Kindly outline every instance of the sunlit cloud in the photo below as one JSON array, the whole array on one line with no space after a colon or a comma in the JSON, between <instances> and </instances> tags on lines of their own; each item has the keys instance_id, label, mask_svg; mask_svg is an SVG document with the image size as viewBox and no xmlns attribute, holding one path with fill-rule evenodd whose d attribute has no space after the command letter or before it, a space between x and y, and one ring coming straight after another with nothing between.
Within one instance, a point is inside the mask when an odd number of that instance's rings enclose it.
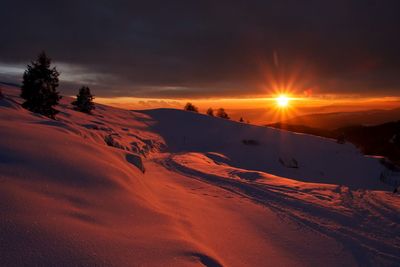
<instances>
[{"instance_id":1,"label":"sunlit cloud","mask_svg":"<svg viewBox=\"0 0 400 267\"><path fill-rule=\"evenodd\" d=\"M89 85L99 85L105 82L109 82L115 79L112 75L94 72L89 69L89 68L73 64L65 63L58 63L54 65L61 74L59 78L61 81L71 83ZM19 63L10 64L10 63L0 63L0 80L1 78L5 79L22 80L22 76L27 67L27 65Z\"/></svg>"}]
</instances>

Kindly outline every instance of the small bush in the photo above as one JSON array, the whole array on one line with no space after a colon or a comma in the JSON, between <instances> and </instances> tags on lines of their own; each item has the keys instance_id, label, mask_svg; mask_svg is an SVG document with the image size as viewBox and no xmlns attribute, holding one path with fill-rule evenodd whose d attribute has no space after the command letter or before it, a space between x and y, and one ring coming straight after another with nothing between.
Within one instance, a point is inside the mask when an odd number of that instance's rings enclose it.
<instances>
[{"instance_id":1,"label":"small bush","mask_svg":"<svg viewBox=\"0 0 400 267\"><path fill-rule=\"evenodd\" d=\"M230 118L223 108L219 108L217 111L217 112L216 116L222 118L226 119L230 119Z\"/></svg>"},{"instance_id":2,"label":"small bush","mask_svg":"<svg viewBox=\"0 0 400 267\"><path fill-rule=\"evenodd\" d=\"M299 166L298 161L294 158L283 158L279 157L279 162L284 166L288 168L295 168L295 169L299 168Z\"/></svg>"},{"instance_id":3,"label":"small bush","mask_svg":"<svg viewBox=\"0 0 400 267\"><path fill-rule=\"evenodd\" d=\"M185 105L184 110L198 113L198 108L194 105L191 103L189 102Z\"/></svg>"},{"instance_id":4,"label":"small bush","mask_svg":"<svg viewBox=\"0 0 400 267\"><path fill-rule=\"evenodd\" d=\"M205 113L208 115L214 117L214 110L212 108L208 108L207 112Z\"/></svg>"},{"instance_id":5,"label":"small bush","mask_svg":"<svg viewBox=\"0 0 400 267\"><path fill-rule=\"evenodd\" d=\"M246 145L259 145L259 142L255 140L251 139L246 139L242 140L242 143Z\"/></svg>"},{"instance_id":6,"label":"small bush","mask_svg":"<svg viewBox=\"0 0 400 267\"><path fill-rule=\"evenodd\" d=\"M336 140L338 144L345 144L346 142L345 135L344 134L340 134L337 138L337 140Z\"/></svg>"}]
</instances>

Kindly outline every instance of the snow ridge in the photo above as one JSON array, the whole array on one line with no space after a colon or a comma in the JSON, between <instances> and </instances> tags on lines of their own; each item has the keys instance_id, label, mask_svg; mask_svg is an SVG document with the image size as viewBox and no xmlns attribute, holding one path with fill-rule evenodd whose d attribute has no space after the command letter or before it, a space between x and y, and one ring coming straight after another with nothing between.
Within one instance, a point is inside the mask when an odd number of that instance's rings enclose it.
<instances>
[{"instance_id":1,"label":"snow ridge","mask_svg":"<svg viewBox=\"0 0 400 267\"><path fill-rule=\"evenodd\" d=\"M398 266L400 259L400 197L390 193L391 187L381 182L380 175L385 169L378 159L363 156L354 146L338 144L331 140L250 125L178 110L166 109L143 111L131 111L98 105L92 116L73 110L68 97L62 99L57 120L52 120L21 108L17 88L4 87L5 98L0 101L0 266L36 265L157 266L317 266Z\"/></svg>"}]
</instances>

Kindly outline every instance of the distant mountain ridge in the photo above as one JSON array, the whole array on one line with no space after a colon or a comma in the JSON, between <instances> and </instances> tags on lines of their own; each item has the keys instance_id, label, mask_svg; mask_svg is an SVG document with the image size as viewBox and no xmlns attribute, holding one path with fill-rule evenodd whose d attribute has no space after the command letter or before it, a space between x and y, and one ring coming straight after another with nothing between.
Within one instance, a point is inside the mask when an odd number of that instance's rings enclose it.
<instances>
[{"instance_id":1,"label":"distant mountain ridge","mask_svg":"<svg viewBox=\"0 0 400 267\"><path fill-rule=\"evenodd\" d=\"M396 109L385 110L377 109L365 111L347 112L320 113L314 114L304 115L292 118L287 120L281 121L281 123L293 125L305 125L309 127L322 129L329 130L334 130L339 128L351 126L356 125L360 125L369 126L382 124L388 122L400 120L400 108L394 108Z\"/></svg>"},{"instance_id":2,"label":"distant mountain ridge","mask_svg":"<svg viewBox=\"0 0 400 267\"><path fill-rule=\"evenodd\" d=\"M278 123L267 125L270 127L287 130L288 131L309 134L328 138L337 139L338 142L350 142L357 146L364 154L382 156L386 157L400 166L400 120L397 121L389 122L377 125L370 126L356 125L338 128L334 130L315 128L304 125L299 125L282 123Z\"/></svg>"}]
</instances>

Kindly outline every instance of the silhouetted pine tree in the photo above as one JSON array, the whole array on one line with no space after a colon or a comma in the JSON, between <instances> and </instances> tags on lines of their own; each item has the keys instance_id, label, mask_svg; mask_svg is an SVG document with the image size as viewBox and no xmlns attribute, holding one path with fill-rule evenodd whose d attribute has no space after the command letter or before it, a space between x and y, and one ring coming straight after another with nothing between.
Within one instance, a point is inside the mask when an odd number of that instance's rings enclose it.
<instances>
[{"instance_id":1,"label":"silhouetted pine tree","mask_svg":"<svg viewBox=\"0 0 400 267\"><path fill-rule=\"evenodd\" d=\"M191 103L189 102L185 105L184 110L188 111L197 112L198 112L198 108Z\"/></svg>"},{"instance_id":2,"label":"silhouetted pine tree","mask_svg":"<svg viewBox=\"0 0 400 267\"><path fill-rule=\"evenodd\" d=\"M340 144L345 144L346 142L345 134L343 133L341 133L337 138L337 143Z\"/></svg>"},{"instance_id":3,"label":"silhouetted pine tree","mask_svg":"<svg viewBox=\"0 0 400 267\"><path fill-rule=\"evenodd\" d=\"M245 120L241 117L240 116L239 122L243 123L244 121Z\"/></svg>"},{"instance_id":4,"label":"silhouetted pine tree","mask_svg":"<svg viewBox=\"0 0 400 267\"><path fill-rule=\"evenodd\" d=\"M4 98L4 96L2 92L2 89L0 87L0 100Z\"/></svg>"},{"instance_id":5,"label":"silhouetted pine tree","mask_svg":"<svg viewBox=\"0 0 400 267\"><path fill-rule=\"evenodd\" d=\"M85 86L84 86L79 89L76 100L71 103L71 104L75 106L74 109L82 112L90 114L93 109L95 109L94 103L93 101L94 97L91 93L89 87Z\"/></svg>"},{"instance_id":6,"label":"silhouetted pine tree","mask_svg":"<svg viewBox=\"0 0 400 267\"><path fill-rule=\"evenodd\" d=\"M222 118L226 119L230 119L230 118L223 108L219 108L217 111L217 112L216 116Z\"/></svg>"},{"instance_id":7,"label":"silhouetted pine tree","mask_svg":"<svg viewBox=\"0 0 400 267\"><path fill-rule=\"evenodd\" d=\"M208 115L214 117L214 110L211 108L209 108L206 113Z\"/></svg>"},{"instance_id":8,"label":"silhouetted pine tree","mask_svg":"<svg viewBox=\"0 0 400 267\"><path fill-rule=\"evenodd\" d=\"M61 97L56 90L59 84L59 78L58 80L59 73L55 67L50 69L51 59L46 56L45 52L41 52L37 59L38 60L31 62L32 65L28 65L23 77L23 83L21 89L21 97L26 101L21 105L25 108L33 112L41 114L54 119L58 111L52 108L57 105Z\"/></svg>"}]
</instances>

